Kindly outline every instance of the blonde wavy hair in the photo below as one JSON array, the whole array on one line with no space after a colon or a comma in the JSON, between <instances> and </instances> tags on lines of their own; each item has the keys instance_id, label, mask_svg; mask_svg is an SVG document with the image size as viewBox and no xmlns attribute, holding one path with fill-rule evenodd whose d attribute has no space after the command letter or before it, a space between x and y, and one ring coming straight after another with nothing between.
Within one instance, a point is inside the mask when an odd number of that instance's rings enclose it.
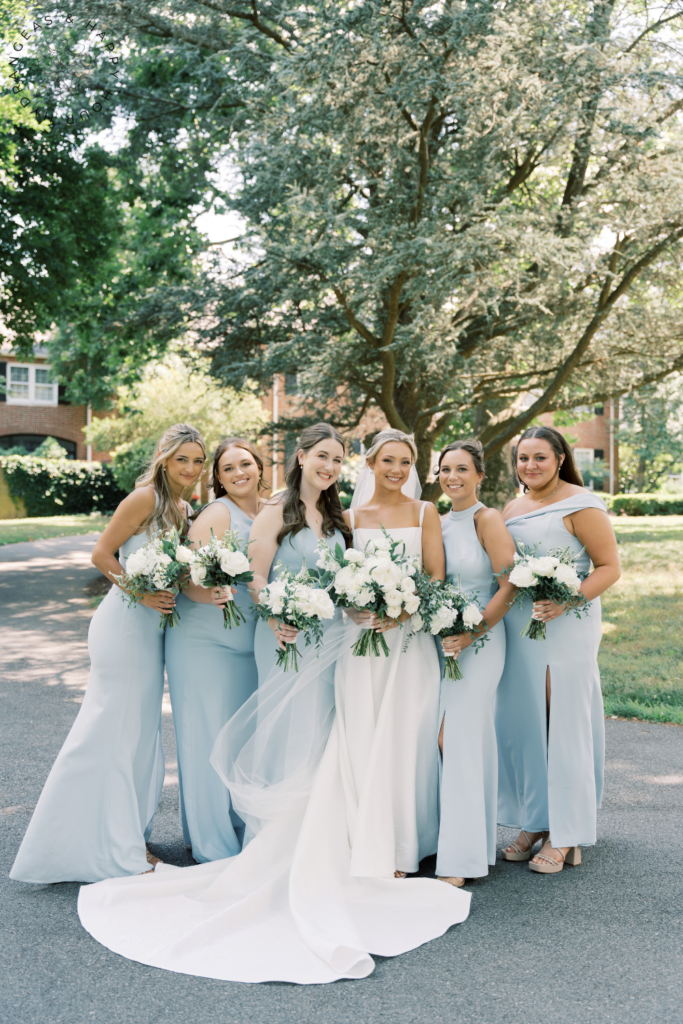
<instances>
[{"instance_id":1,"label":"blonde wavy hair","mask_svg":"<svg viewBox=\"0 0 683 1024\"><path fill-rule=\"evenodd\" d=\"M392 428L388 428L375 435L372 441L371 447L366 451L365 456L366 463L369 463L375 459L380 450L386 443L393 442L400 442L406 444L409 448L412 454L412 460L414 464L417 460L418 456L418 451L413 434L407 434L400 430Z\"/></svg>"},{"instance_id":2,"label":"blonde wavy hair","mask_svg":"<svg viewBox=\"0 0 683 1024\"><path fill-rule=\"evenodd\" d=\"M187 530L187 521L180 511L169 486L164 464L184 443L194 443L199 444L206 458L206 447L202 436L197 429L189 425L181 423L169 427L164 433L157 444L155 453L147 469L136 481L135 487L153 486L156 496L155 507L142 525L142 529L163 531L174 528L181 534Z\"/></svg>"}]
</instances>

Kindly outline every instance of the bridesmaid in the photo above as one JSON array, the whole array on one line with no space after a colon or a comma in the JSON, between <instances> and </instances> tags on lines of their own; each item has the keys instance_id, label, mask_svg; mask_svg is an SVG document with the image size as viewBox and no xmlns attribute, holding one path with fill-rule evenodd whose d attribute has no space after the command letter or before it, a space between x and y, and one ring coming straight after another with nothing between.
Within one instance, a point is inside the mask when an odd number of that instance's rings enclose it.
<instances>
[{"instance_id":1,"label":"bridesmaid","mask_svg":"<svg viewBox=\"0 0 683 1024\"><path fill-rule=\"evenodd\" d=\"M168 590L147 595L135 607L128 607L122 588L113 586L91 620L88 637L91 671L82 707L50 773L9 876L15 880L38 883L69 881L93 882L109 878L146 872L159 861L145 849L164 780L164 761L161 743L161 708L164 680L164 632L159 629L160 613L171 611L175 600ZM136 482L136 489L122 501L94 548L92 562L108 577L122 573L127 558L157 533L172 528L185 531L189 507L183 496L191 491L201 475L205 460L205 447L200 433L192 427L179 423L164 432L148 471Z\"/></svg>"},{"instance_id":2,"label":"bridesmaid","mask_svg":"<svg viewBox=\"0 0 683 1024\"><path fill-rule=\"evenodd\" d=\"M604 714L597 657L601 634L600 596L621 576L616 540L603 501L584 488L568 443L558 431L549 427L533 427L523 433L513 453L514 466L525 491L511 502L503 513L514 540L538 547L539 556L556 547L571 547L579 556L579 571L591 572L580 588L590 602L588 615L578 618L553 602L516 605L506 617L507 657L497 697L496 720L499 755L499 823L522 828L518 837L503 853L505 860L528 861L539 838L545 841L542 850L531 859L530 868L540 873L558 873L567 864L578 865L581 861L580 846L596 843L596 810L601 804L604 769ZM547 640L534 641L520 635L533 612L534 617L547 623Z\"/></svg>"},{"instance_id":3,"label":"bridesmaid","mask_svg":"<svg viewBox=\"0 0 683 1024\"><path fill-rule=\"evenodd\" d=\"M251 530L250 558L255 580L249 586L257 604L259 591L277 577L277 562L298 573L304 563L314 569L318 558L316 549L321 539L330 538L329 544L339 543L343 547L350 546L352 533L344 521L337 483L346 449L339 433L327 423L320 423L306 428L302 433L297 451L290 458L285 475L286 491L274 496L258 516ZM296 642L297 629L272 617L267 621L259 619L255 631L255 652L259 684L263 683L274 665L278 648L284 649L287 642Z\"/></svg>"},{"instance_id":4,"label":"bridesmaid","mask_svg":"<svg viewBox=\"0 0 683 1024\"><path fill-rule=\"evenodd\" d=\"M468 633L443 639L444 654L458 657L463 680L441 680L439 747L442 753L440 824L436 870L437 876L453 885L462 886L466 878L484 877L496 860L497 780L497 753L494 720L494 699L505 661L505 629L502 621L515 589L505 579L500 585L493 575L512 563L516 549L500 512L477 501L477 489L484 477L484 451L479 440L471 439L450 443L440 455L438 469L442 492L451 500L452 510L441 519L447 580L460 581L464 593L477 597L483 612L488 638L482 650L470 649L477 633Z\"/></svg>"},{"instance_id":5,"label":"bridesmaid","mask_svg":"<svg viewBox=\"0 0 683 1024\"><path fill-rule=\"evenodd\" d=\"M244 824L232 809L229 792L209 762L210 755L219 731L257 687L257 674L254 653L254 622L247 585L237 586L234 601L244 614L247 622L231 629L225 628L221 607L227 601L222 588L205 589L192 583L177 601L181 622L166 635L166 663L177 743L181 804L181 822L186 846L191 846L194 859L200 863L234 856L241 848ZM222 537L226 530L236 530L245 543L260 506L259 491L263 486L263 463L255 447L243 438L231 437L221 442L213 455L212 487L217 500L206 506L190 527L189 540L197 548L209 542L211 535Z\"/></svg>"}]
</instances>

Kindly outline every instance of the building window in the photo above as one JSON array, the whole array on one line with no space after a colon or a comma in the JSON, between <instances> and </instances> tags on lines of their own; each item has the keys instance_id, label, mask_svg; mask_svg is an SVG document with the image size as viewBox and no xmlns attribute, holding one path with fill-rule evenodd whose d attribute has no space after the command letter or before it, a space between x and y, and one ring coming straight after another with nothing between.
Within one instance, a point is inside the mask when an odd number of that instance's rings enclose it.
<instances>
[{"instance_id":1,"label":"building window","mask_svg":"<svg viewBox=\"0 0 683 1024\"><path fill-rule=\"evenodd\" d=\"M594 460L604 460L604 450L600 449L594 449Z\"/></svg>"},{"instance_id":2,"label":"building window","mask_svg":"<svg viewBox=\"0 0 683 1024\"><path fill-rule=\"evenodd\" d=\"M596 416L603 416L604 414L604 406L598 406L594 408L594 412Z\"/></svg>"},{"instance_id":3,"label":"building window","mask_svg":"<svg viewBox=\"0 0 683 1024\"><path fill-rule=\"evenodd\" d=\"M14 434L8 435L0 436L0 454L5 449L21 448L30 455L47 439L47 435L27 434ZM67 458L72 459L77 459L77 444L73 441L56 436L55 440L67 451Z\"/></svg>"},{"instance_id":4,"label":"building window","mask_svg":"<svg viewBox=\"0 0 683 1024\"><path fill-rule=\"evenodd\" d=\"M58 402L58 384L51 379L50 366L6 363L6 398L7 404L26 405L56 406Z\"/></svg>"},{"instance_id":5,"label":"building window","mask_svg":"<svg viewBox=\"0 0 683 1024\"><path fill-rule=\"evenodd\" d=\"M287 373L284 375L285 385L285 395L299 395L299 384L298 373L294 372L295 373Z\"/></svg>"}]
</instances>

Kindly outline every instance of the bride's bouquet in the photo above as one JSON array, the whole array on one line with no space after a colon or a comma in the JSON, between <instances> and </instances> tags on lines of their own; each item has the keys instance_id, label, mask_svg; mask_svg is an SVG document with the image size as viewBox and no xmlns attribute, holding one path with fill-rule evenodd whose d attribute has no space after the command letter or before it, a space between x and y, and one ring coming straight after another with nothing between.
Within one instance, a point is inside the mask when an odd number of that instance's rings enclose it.
<instances>
[{"instance_id":1,"label":"bride's bouquet","mask_svg":"<svg viewBox=\"0 0 683 1024\"><path fill-rule=\"evenodd\" d=\"M212 534L209 543L193 552L190 564L190 573L193 583L207 589L214 587L225 587L228 603L223 606L224 628L231 628L247 621L240 608L233 601L232 587L240 583L247 583L253 581L253 574L249 567L250 561L247 555L247 545L242 542L238 532L229 530L220 539Z\"/></svg>"},{"instance_id":2,"label":"bride's bouquet","mask_svg":"<svg viewBox=\"0 0 683 1024\"><path fill-rule=\"evenodd\" d=\"M303 634L307 647L315 639L317 649L321 646L323 634L322 620L334 618L335 607L328 593L316 585L316 577L307 570L305 566L296 574L279 563L275 567L279 577L259 592L259 604L254 607L255 614L266 621L274 616L284 623L293 626ZM295 643L286 645L285 650L278 650L276 664L288 671L292 668L298 672L298 651Z\"/></svg>"},{"instance_id":3,"label":"bride's bouquet","mask_svg":"<svg viewBox=\"0 0 683 1024\"><path fill-rule=\"evenodd\" d=\"M386 616L397 620L404 609L412 616L421 604L413 577L418 570L416 559L405 556L404 542L396 541L383 529L384 536L376 541L369 541L363 552L351 548L344 551L338 543L333 550L323 542L318 547L319 558L317 565L323 571L322 582L338 607L374 612L382 621ZM372 628L362 632L353 649L353 654L359 656L389 654L389 649L382 634Z\"/></svg>"},{"instance_id":4,"label":"bride's bouquet","mask_svg":"<svg viewBox=\"0 0 683 1024\"><path fill-rule=\"evenodd\" d=\"M188 577L188 568L193 555L192 549L182 544L177 530L170 530L148 541L128 556L125 571L119 575L112 574L113 578L128 592L128 605L133 606L147 595L162 589L177 593L187 585ZM175 607L172 612L161 614L159 628L174 627L181 618Z\"/></svg>"},{"instance_id":5,"label":"bride's bouquet","mask_svg":"<svg viewBox=\"0 0 683 1024\"><path fill-rule=\"evenodd\" d=\"M424 573L420 573L417 579L417 590L421 600L419 612L413 616L412 627L414 631L423 631L442 638L471 632L483 622L483 616L478 603L471 597L462 592L459 579L457 586L451 582L432 579ZM446 679L457 680L464 678L456 658L444 652L444 675ZM476 652L483 647L488 638L484 633L475 638L471 646Z\"/></svg>"},{"instance_id":6,"label":"bride's bouquet","mask_svg":"<svg viewBox=\"0 0 683 1024\"><path fill-rule=\"evenodd\" d=\"M518 589L512 603L522 603L526 595L534 602L546 600L566 606L565 614L572 612L579 618L588 611L588 602L584 594L580 592L582 577L577 570L576 564L578 556L570 547L552 549L544 556L536 556L538 545L530 547L517 540L519 552L514 555L514 565L503 569L497 576L506 576ZM533 615L520 634L534 640L544 640L546 636L546 623L535 619Z\"/></svg>"}]
</instances>

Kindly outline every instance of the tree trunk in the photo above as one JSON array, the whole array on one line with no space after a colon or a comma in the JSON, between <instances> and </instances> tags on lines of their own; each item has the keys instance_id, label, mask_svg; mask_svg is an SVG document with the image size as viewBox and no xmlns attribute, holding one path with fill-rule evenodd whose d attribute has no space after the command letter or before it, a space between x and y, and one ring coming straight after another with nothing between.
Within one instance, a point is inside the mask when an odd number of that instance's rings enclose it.
<instances>
[{"instance_id":1,"label":"tree trunk","mask_svg":"<svg viewBox=\"0 0 683 1024\"><path fill-rule=\"evenodd\" d=\"M645 474L647 465L647 461L642 455L639 459L636 475L636 483L637 493L644 493L645 481Z\"/></svg>"},{"instance_id":2,"label":"tree trunk","mask_svg":"<svg viewBox=\"0 0 683 1024\"><path fill-rule=\"evenodd\" d=\"M480 489L479 498L485 505L502 510L505 506L515 495L515 484L511 464L511 447L509 443L494 454L487 457L485 467L485 476ZM489 424L490 414L496 415L505 406L506 402L500 401L481 405L476 409L474 423L476 436Z\"/></svg>"}]
</instances>

